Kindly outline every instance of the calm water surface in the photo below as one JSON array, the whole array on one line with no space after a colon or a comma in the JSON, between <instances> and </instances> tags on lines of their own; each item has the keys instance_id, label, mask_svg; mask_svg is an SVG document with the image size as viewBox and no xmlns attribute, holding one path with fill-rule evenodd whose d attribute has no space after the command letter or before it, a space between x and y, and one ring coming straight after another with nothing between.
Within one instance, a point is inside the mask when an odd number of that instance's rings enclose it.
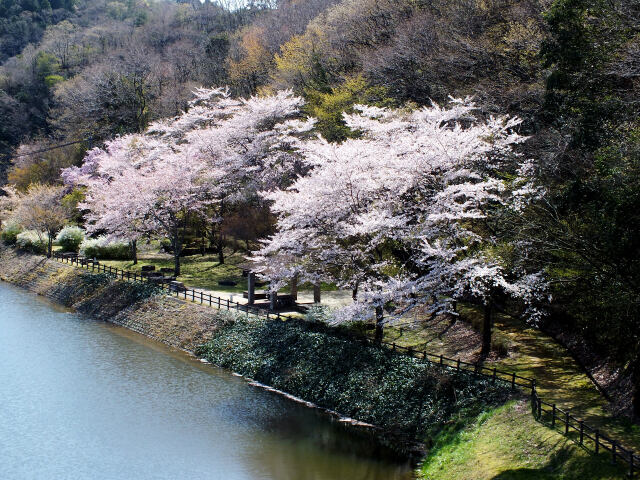
<instances>
[{"instance_id":1,"label":"calm water surface","mask_svg":"<svg viewBox=\"0 0 640 480\"><path fill-rule=\"evenodd\" d=\"M172 479L387 480L412 478L409 466L389 459L364 436L320 413L246 384L243 380L125 330L65 311L33 295L0 283L0 480L35 479Z\"/></svg>"}]
</instances>

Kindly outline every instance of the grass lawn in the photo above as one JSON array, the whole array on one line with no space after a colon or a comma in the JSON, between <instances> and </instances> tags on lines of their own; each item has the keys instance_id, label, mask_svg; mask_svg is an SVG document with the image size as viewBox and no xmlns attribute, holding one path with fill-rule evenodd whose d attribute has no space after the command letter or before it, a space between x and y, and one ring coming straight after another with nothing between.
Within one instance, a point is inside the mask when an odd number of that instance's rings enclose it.
<instances>
[{"instance_id":1,"label":"grass lawn","mask_svg":"<svg viewBox=\"0 0 640 480\"><path fill-rule=\"evenodd\" d=\"M233 254L226 256L224 265L219 263L217 254L203 255L198 255L181 258L181 273L178 280L193 288L222 291L237 293L247 290L247 278L242 277L242 270L238 265L246 261L242 254ZM174 268L173 257L169 255L146 252L141 252L136 266L129 260L120 261L110 260L102 260L101 263L122 269L140 272L143 265L153 265L157 268ZM222 280L231 280L237 282L237 286L222 286L217 283Z\"/></svg>"},{"instance_id":2,"label":"grass lawn","mask_svg":"<svg viewBox=\"0 0 640 480\"><path fill-rule=\"evenodd\" d=\"M559 408L570 410L574 416L582 419L588 424L605 432L627 446L640 452L640 426L627 420L614 417L608 410L608 403L576 361L569 354L566 349L544 333L527 325L522 321L506 315L496 315L494 334L500 344L508 348L507 356L491 356L486 364L526 377L537 378L539 395L547 402L557 404ZM473 306L460 306L459 310L463 320L451 323L449 319L441 317L428 321L417 322L415 318L410 318L396 326L386 329L385 340L404 346L410 346L451 357L473 362L478 358L481 344L480 334L472 327L473 323L479 324L483 313Z\"/></svg>"},{"instance_id":3,"label":"grass lawn","mask_svg":"<svg viewBox=\"0 0 640 480\"><path fill-rule=\"evenodd\" d=\"M620 465L612 465L610 454L592 455L558 433L536 422L530 413L528 401L513 401L506 405L479 415L473 423L459 431L445 430L437 438L434 447L419 469L419 474L423 479L446 480L554 480L604 480L625 478L625 469Z\"/></svg>"},{"instance_id":4,"label":"grass lawn","mask_svg":"<svg viewBox=\"0 0 640 480\"><path fill-rule=\"evenodd\" d=\"M218 254L196 255L181 258L181 274L177 279L189 287L206 290L221 291L232 293L240 293L248 289L248 279L242 276L242 270L241 265L247 262L244 253L227 251L225 257L225 264L218 263ZM156 253L149 251L141 251L138 256L138 264L134 265L131 260L100 260L101 263L122 269L140 272L143 265L153 265L157 268L174 268L174 261L172 255ZM321 283L322 292L337 291L336 285ZM231 280L237 282L237 286L222 286L217 283L222 280ZM310 290L314 287L310 284L303 283L299 285L299 290ZM280 291L284 293L289 293L289 287L285 286ZM256 287L261 290L266 287Z\"/></svg>"}]
</instances>

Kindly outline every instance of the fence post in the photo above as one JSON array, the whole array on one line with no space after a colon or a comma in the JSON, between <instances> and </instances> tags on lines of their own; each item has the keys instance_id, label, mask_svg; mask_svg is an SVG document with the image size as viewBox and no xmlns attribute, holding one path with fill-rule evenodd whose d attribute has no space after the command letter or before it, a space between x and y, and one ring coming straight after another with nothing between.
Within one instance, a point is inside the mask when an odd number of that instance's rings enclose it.
<instances>
[{"instance_id":1,"label":"fence post","mask_svg":"<svg viewBox=\"0 0 640 480\"><path fill-rule=\"evenodd\" d=\"M555 402L552 406L552 421L551 425L553 429L555 427L556 415L556 405Z\"/></svg>"},{"instance_id":2,"label":"fence post","mask_svg":"<svg viewBox=\"0 0 640 480\"><path fill-rule=\"evenodd\" d=\"M394 351L396 350L396 346L395 342L393 343L392 344L392 350Z\"/></svg>"},{"instance_id":3,"label":"fence post","mask_svg":"<svg viewBox=\"0 0 640 480\"><path fill-rule=\"evenodd\" d=\"M230 308L229 301L227 298L227 310L231 309Z\"/></svg>"},{"instance_id":4,"label":"fence post","mask_svg":"<svg viewBox=\"0 0 640 480\"><path fill-rule=\"evenodd\" d=\"M457 362L456 368L457 372L460 372L460 360L458 357Z\"/></svg>"},{"instance_id":5,"label":"fence post","mask_svg":"<svg viewBox=\"0 0 640 480\"><path fill-rule=\"evenodd\" d=\"M515 371L512 375L512 383L511 381L512 390L515 390L516 386L515 381L516 383L516 376Z\"/></svg>"},{"instance_id":6,"label":"fence post","mask_svg":"<svg viewBox=\"0 0 640 480\"><path fill-rule=\"evenodd\" d=\"M541 419L542 413L542 402L540 398L539 397L537 402L538 410L538 419Z\"/></svg>"},{"instance_id":7,"label":"fence post","mask_svg":"<svg viewBox=\"0 0 640 480\"><path fill-rule=\"evenodd\" d=\"M427 360L427 353L426 351L427 350L423 351L423 359L426 360Z\"/></svg>"},{"instance_id":8,"label":"fence post","mask_svg":"<svg viewBox=\"0 0 640 480\"><path fill-rule=\"evenodd\" d=\"M495 366L493 370L492 383L496 384L495 383L496 378L497 370Z\"/></svg>"},{"instance_id":9,"label":"fence post","mask_svg":"<svg viewBox=\"0 0 640 480\"><path fill-rule=\"evenodd\" d=\"M441 354L439 358L440 364L441 365L443 365L443 355Z\"/></svg>"}]
</instances>

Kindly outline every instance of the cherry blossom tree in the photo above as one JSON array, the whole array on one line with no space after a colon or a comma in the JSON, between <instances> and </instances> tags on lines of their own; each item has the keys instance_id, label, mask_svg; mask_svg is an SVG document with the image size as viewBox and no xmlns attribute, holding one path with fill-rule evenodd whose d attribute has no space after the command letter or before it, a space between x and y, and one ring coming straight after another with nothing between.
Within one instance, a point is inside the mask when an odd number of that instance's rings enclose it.
<instances>
[{"instance_id":1,"label":"cherry blossom tree","mask_svg":"<svg viewBox=\"0 0 640 480\"><path fill-rule=\"evenodd\" d=\"M288 91L267 97L233 100L226 89L197 89L188 110L179 116L151 124L146 133L123 136L106 143L105 148L88 152L82 167L66 169L62 174L67 183L86 187L86 200L78 206L87 210L88 231L103 231L133 239L144 233L163 233L172 241L177 275L179 271L179 257L183 243L183 228L190 215L207 216L212 223L220 222L225 213L225 205L261 200L258 192L288 185L303 168L294 150L298 135L312 129L313 121L303 122L296 119L303 101Z\"/></svg>"},{"instance_id":2,"label":"cherry blossom tree","mask_svg":"<svg viewBox=\"0 0 640 480\"><path fill-rule=\"evenodd\" d=\"M65 192L63 187L38 184L31 184L25 193L20 192L13 189L8 189L11 205L11 218L25 228L35 230L39 236L39 240L47 245L47 257L51 258L52 252L53 240L55 236L70 219L70 211L61 200Z\"/></svg>"},{"instance_id":3,"label":"cherry blossom tree","mask_svg":"<svg viewBox=\"0 0 640 480\"><path fill-rule=\"evenodd\" d=\"M267 241L254 258L263 274L281 281L295 272L308 279L323 279L354 290L355 303L335 313L336 321L370 318L375 311L377 340L381 340L384 324L420 303L435 313L451 311L451 301L469 294L480 300L492 297L496 287L517 294L526 290L509 281L497 257L491 252L495 240L482 224L494 208L509 208L511 184L503 179L505 171L515 172L522 161L511 148L524 139L515 132L519 119L496 118L480 121L473 117L474 106L470 99L454 100L447 109L437 105L411 112L358 106L355 114L344 116L347 125L362 135L338 145L328 143L321 138L300 142L298 148L313 168L309 175L297 179L292 186L265 195L273 204L273 211L279 216L277 233ZM385 320L384 309L393 314Z\"/></svg>"},{"instance_id":4,"label":"cherry blossom tree","mask_svg":"<svg viewBox=\"0 0 640 480\"><path fill-rule=\"evenodd\" d=\"M203 180L208 186L210 194L217 199L216 209L209 214L212 226L219 225L233 206L240 204L265 206L258 192L286 186L307 169L295 151L299 135L309 131L314 125L313 119L305 122L298 120L303 102L302 98L294 96L291 91L282 91L270 96L233 99L226 88L196 90L189 109L180 116L151 124L149 134L156 134L174 143L179 151L187 151L206 165ZM218 227L218 247L221 262L225 262L222 252L222 233Z\"/></svg>"},{"instance_id":5,"label":"cherry blossom tree","mask_svg":"<svg viewBox=\"0 0 640 480\"><path fill-rule=\"evenodd\" d=\"M180 256L183 244L183 226L189 213L202 214L211 201L207 188L200 180L204 167L197 156L187 156L188 151L175 151L170 143L154 136L137 134L120 137L107 143L104 149L95 149L89 152L81 169L71 169L64 172L65 181L86 187L85 199L78 207L87 210L88 232L106 231L113 235L134 240L144 233L154 232L162 234L170 239L173 249L176 276L180 274Z\"/></svg>"}]
</instances>

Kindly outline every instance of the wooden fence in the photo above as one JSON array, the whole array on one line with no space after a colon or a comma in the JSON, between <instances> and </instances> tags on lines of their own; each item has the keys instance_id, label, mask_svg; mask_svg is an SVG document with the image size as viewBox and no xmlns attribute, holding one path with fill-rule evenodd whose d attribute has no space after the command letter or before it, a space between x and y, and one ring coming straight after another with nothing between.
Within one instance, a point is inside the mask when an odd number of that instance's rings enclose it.
<instances>
[{"instance_id":1,"label":"wooden fence","mask_svg":"<svg viewBox=\"0 0 640 480\"><path fill-rule=\"evenodd\" d=\"M532 413L537 420L562 433L582 447L596 454L606 451L611 453L611 463L621 462L627 466L629 478L634 478L640 470L640 457L630 449L624 447L620 443L571 415L570 413L542 400L538 394L535 379L520 376L515 373L500 370L477 363L472 363L446 357L410 347L405 347L382 341L381 345L395 352L417 358L453 372L464 371L508 385L514 390L520 387L530 392ZM58 261L80 267L96 273L105 273L117 279L129 281L155 283L169 295L222 310L233 310L243 314L283 321L300 321L300 317L294 317L271 312L261 308L236 302L189 288L179 289L172 289L168 282L157 282L136 272L127 271L79 257L54 253L53 258ZM373 340L366 337L359 337L358 340L377 345Z\"/></svg>"}]
</instances>

